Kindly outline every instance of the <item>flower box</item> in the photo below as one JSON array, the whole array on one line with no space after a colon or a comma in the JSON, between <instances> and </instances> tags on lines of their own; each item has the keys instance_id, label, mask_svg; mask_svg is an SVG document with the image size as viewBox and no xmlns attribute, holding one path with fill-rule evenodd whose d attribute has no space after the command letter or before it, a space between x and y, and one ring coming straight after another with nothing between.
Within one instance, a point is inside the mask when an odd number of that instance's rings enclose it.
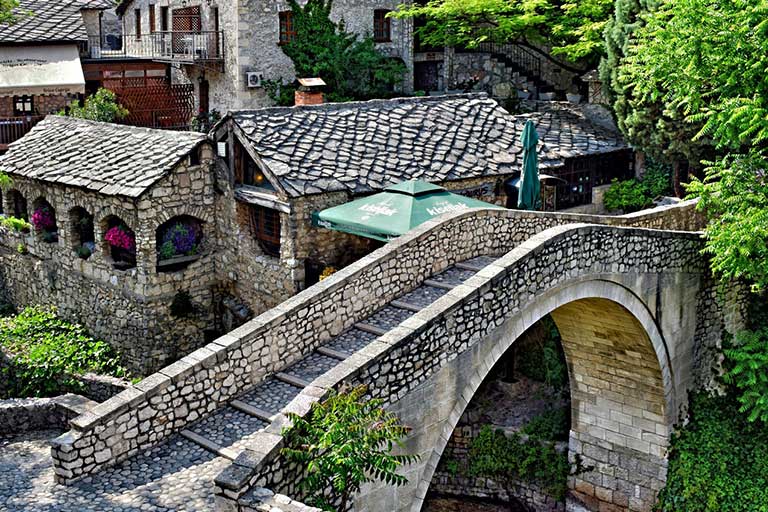
<instances>
[{"instance_id":1,"label":"flower box","mask_svg":"<svg viewBox=\"0 0 768 512\"><path fill-rule=\"evenodd\" d=\"M170 258L159 260L157 264L158 269L162 269L182 264L188 264L197 260L203 256L200 254L196 254L194 255L189 255L175 256Z\"/></svg>"}]
</instances>

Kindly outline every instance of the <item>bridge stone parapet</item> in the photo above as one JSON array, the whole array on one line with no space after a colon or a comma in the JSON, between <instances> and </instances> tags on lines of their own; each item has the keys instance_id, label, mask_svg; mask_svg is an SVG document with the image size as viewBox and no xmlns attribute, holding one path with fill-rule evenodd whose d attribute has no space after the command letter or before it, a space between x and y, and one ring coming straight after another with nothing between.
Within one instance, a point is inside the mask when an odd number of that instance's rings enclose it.
<instances>
[{"instance_id":1,"label":"bridge stone parapet","mask_svg":"<svg viewBox=\"0 0 768 512\"><path fill-rule=\"evenodd\" d=\"M501 254L523 243L520 248L531 248L529 238L549 228L584 221L609 225L632 225L679 229L696 227L700 222L693 213L694 204L685 203L632 216L606 217L489 210L470 211L427 223L411 234L393 242L257 318L146 379L70 422L73 429L54 441L52 452L57 479L66 484L152 447L260 382L265 376L281 370L395 298L415 288L429 276L459 261L486 254ZM400 387L397 362L411 349L393 348L396 340L427 329L414 323L424 315L467 298L466 284L442 299L320 377L285 409L301 412L341 380L358 374L357 380L371 383L373 393L381 393L391 380L394 384L387 399L394 404L413 388ZM242 469L238 480L244 487L219 486L223 501L242 493L244 488L261 480L257 475L262 461L275 459L281 423L279 416L245 458L232 465ZM619 274L634 267L648 270L668 261L669 256L659 255L660 263L642 257L646 235L636 234L635 245L620 247L637 256L628 260L610 251L606 256ZM420 369L405 376L417 383L426 378L438 362L450 359L450 352L439 351L429 363L413 362ZM582 227L595 236L602 232L605 239L588 246L598 253L602 247L611 248L612 233L633 231ZM692 247L700 243L694 235L656 233L654 240L688 240ZM702 268L691 249L680 253ZM558 252L548 256L556 273ZM283 482L264 482L280 491ZM457 332L464 332L470 327L457 324ZM573 233L573 227L564 227L562 233ZM413 357L430 357L428 351ZM434 350L442 344L431 341ZM394 358L390 365L384 356Z\"/></svg>"},{"instance_id":2,"label":"bridge stone parapet","mask_svg":"<svg viewBox=\"0 0 768 512\"><path fill-rule=\"evenodd\" d=\"M291 412L305 412L310 402L320 399L324 391L346 382L368 384L371 395L385 400L415 431L406 451L422 454L422 461L407 472L412 485L400 491L387 487L368 489L357 501L356 510L418 510L443 449L466 405L492 366L523 330L551 311L563 332L574 339L567 347L574 400L574 426L571 436L571 452L594 470L571 481L572 494L595 506L648 510L665 479L667 435L692 381L693 354L699 333L695 320L702 283L706 283L707 261L699 255L703 242L698 234L567 224L536 235L457 288L313 382L303 398L304 406ZM258 450L250 460L237 461L217 478L217 492L221 509L237 510L239 497L251 486L265 486L295 495L296 472L280 463L280 421L262 435L268 450ZM515 328L503 344L489 336L511 320ZM586 317L587 328L566 327L579 314ZM657 309L679 311L662 320L649 312ZM678 296L663 297L665 288L678 290ZM661 329L666 330L672 344L665 341ZM610 347L615 357L604 355Z\"/></svg>"}]
</instances>

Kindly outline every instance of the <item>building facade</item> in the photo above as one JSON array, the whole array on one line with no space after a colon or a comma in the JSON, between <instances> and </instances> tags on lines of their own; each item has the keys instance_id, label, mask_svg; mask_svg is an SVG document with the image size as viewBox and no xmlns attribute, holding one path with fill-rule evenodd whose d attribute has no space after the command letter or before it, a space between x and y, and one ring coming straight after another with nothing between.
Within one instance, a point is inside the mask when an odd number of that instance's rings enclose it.
<instances>
[{"instance_id":1,"label":"building facade","mask_svg":"<svg viewBox=\"0 0 768 512\"><path fill-rule=\"evenodd\" d=\"M191 84L195 87L196 106L199 111L217 110L223 113L233 109L268 107L271 103L262 85L263 80L281 80L291 82L296 78L291 60L282 52L280 45L295 36L288 2L284 0L245 0L238 2L191 2L187 0L124 0L116 10L121 18L125 51L130 55L148 56L172 63L174 82ZM412 50L411 22L387 18L386 14L400 3L396 0L337 0L333 5L332 17L337 20L344 19L347 29L361 36L374 36L377 48L389 56L403 59L411 74ZM413 79L406 76L406 90Z\"/></svg>"}]
</instances>

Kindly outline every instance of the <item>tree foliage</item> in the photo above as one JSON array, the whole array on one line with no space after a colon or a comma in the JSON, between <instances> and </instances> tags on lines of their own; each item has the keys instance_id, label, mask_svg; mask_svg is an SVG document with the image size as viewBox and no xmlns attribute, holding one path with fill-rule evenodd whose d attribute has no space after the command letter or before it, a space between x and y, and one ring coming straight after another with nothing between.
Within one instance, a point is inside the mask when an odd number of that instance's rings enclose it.
<instances>
[{"instance_id":1,"label":"tree foliage","mask_svg":"<svg viewBox=\"0 0 768 512\"><path fill-rule=\"evenodd\" d=\"M603 32L606 23L613 11L613 0L434 0L424 3L402 4L394 14L398 17L423 17L426 23L419 30L420 37L428 44L439 46L462 46L473 47L484 41L524 41L548 45L553 55L562 57L570 61L596 61L603 52Z\"/></svg>"},{"instance_id":2,"label":"tree foliage","mask_svg":"<svg viewBox=\"0 0 768 512\"><path fill-rule=\"evenodd\" d=\"M0 348L10 356L10 365L2 368L3 378L6 382L5 388L9 397L54 396L62 393L81 390L82 384L76 379L76 375L88 372L125 376L127 372L120 364L119 357L105 342L92 339L82 326L66 322L58 318L54 309L46 307L27 307L16 316L0 319Z\"/></svg>"},{"instance_id":3,"label":"tree foliage","mask_svg":"<svg viewBox=\"0 0 768 512\"><path fill-rule=\"evenodd\" d=\"M30 13L18 13L19 1L17 0L0 0L0 24L10 24L14 23L19 15L27 15Z\"/></svg>"},{"instance_id":4,"label":"tree foliage","mask_svg":"<svg viewBox=\"0 0 768 512\"><path fill-rule=\"evenodd\" d=\"M701 198L698 207L706 212L710 220L705 231L707 241L705 250L711 255L711 268L724 279L743 279L752 283L754 290L764 290L768 285L768 163L763 155L752 152L745 155L729 155L714 163L707 169L704 180L693 179L688 188L691 195Z\"/></svg>"},{"instance_id":5,"label":"tree foliage","mask_svg":"<svg viewBox=\"0 0 768 512\"><path fill-rule=\"evenodd\" d=\"M407 433L407 428L401 424L396 416L384 410L380 400L365 400L366 387L360 386L333 395L324 402L313 404L306 418L293 414L288 414L294 425L285 431L287 445L283 452L287 459L297 463L307 471L301 485L309 494L309 503L329 511L345 511L350 497L359 490L362 484L376 480L382 480L389 484L398 486L407 483L407 479L396 471L402 466L416 461L419 457L405 454L396 455L391 452L396 447L401 447L401 441Z\"/></svg>"},{"instance_id":6,"label":"tree foliage","mask_svg":"<svg viewBox=\"0 0 768 512\"><path fill-rule=\"evenodd\" d=\"M303 7L294 0L289 1L292 13L292 21L296 35L294 39L282 46L283 52L292 60L297 77L320 77L327 83L327 96L330 101L361 100L391 96L395 86L404 80L405 67L402 61L388 57L377 50L371 36L360 39L356 34L347 32L344 21L334 22L330 17L333 0L309 0ZM294 88L280 84L273 93L273 99L282 104L292 104Z\"/></svg>"},{"instance_id":7,"label":"tree foliage","mask_svg":"<svg viewBox=\"0 0 768 512\"><path fill-rule=\"evenodd\" d=\"M659 494L656 510L662 512L698 511L705 512L719 512L768 511L768 431L764 424L747 422L739 412L739 405L729 396L712 397L701 394L691 397L688 422L673 434L669 452L669 463L665 488Z\"/></svg>"},{"instance_id":8,"label":"tree foliage","mask_svg":"<svg viewBox=\"0 0 768 512\"><path fill-rule=\"evenodd\" d=\"M611 187L604 194L604 205L608 211L620 210L626 213L638 211L652 206L654 199L670 194L673 190L669 165L662 163L649 158L645 172L641 178L635 178L623 181L613 180Z\"/></svg>"},{"instance_id":9,"label":"tree foliage","mask_svg":"<svg viewBox=\"0 0 768 512\"><path fill-rule=\"evenodd\" d=\"M101 88L94 94L85 99L83 106L81 106L75 101L70 104L68 112L64 111L60 112L60 115L66 115L73 117L103 122L114 122L125 118L129 112L117 102L117 98L114 92L104 88Z\"/></svg>"},{"instance_id":10,"label":"tree foliage","mask_svg":"<svg viewBox=\"0 0 768 512\"><path fill-rule=\"evenodd\" d=\"M735 386L741 413L748 413L748 421L759 421L768 424L768 325L759 330L739 332L727 345L724 350L725 357L723 378L726 383Z\"/></svg>"}]
</instances>

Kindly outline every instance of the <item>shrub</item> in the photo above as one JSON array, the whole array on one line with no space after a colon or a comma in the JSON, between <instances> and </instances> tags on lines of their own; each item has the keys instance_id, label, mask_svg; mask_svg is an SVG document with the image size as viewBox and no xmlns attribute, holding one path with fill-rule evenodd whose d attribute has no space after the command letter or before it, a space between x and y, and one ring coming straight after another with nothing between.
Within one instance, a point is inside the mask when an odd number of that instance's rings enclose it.
<instances>
[{"instance_id":1,"label":"shrub","mask_svg":"<svg viewBox=\"0 0 768 512\"><path fill-rule=\"evenodd\" d=\"M100 88L96 93L86 98L82 108L77 101L72 102L66 109L59 112L59 115L67 115L71 117L79 118L103 122L114 122L124 118L129 114L128 110L118 103L116 93L104 88Z\"/></svg>"},{"instance_id":2,"label":"shrub","mask_svg":"<svg viewBox=\"0 0 768 512\"><path fill-rule=\"evenodd\" d=\"M471 443L469 457L469 475L494 479L498 481L509 491L517 480L533 481L541 485L558 501L563 499L567 488L566 483L570 468L566 453L557 451L553 442L540 440L532 436L525 441L518 433L508 435L502 430L486 425ZM515 493L509 492L510 497Z\"/></svg>"},{"instance_id":3,"label":"shrub","mask_svg":"<svg viewBox=\"0 0 768 512\"><path fill-rule=\"evenodd\" d=\"M33 227L30 223L23 219L18 218L10 216L0 219L0 224L5 227L13 230L19 232L27 232Z\"/></svg>"},{"instance_id":4,"label":"shrub","mask_svg":"<svg viewBox=\"0 0 768 512\"><path fill-rule=\"evenodd\" d=\"M35 306L26 308L14 317L0 318L0 346L10 355L11 366L4 370L8 374L8 397L49 396L82 389L82 385L74 376L88 372L93 372L121 377L128 373L120 364L118 356L104 341L97 341L90 337L82 326L65 322L57 317L54 308Z\"/></svg>"},{"instance_id":5,"label":"shrub","mask_svg":"<svg viewBox=\"0 0 768 512\"><path fill-rule=\"evenodd\" d=\"M383 409L381 400L364 400L366 387L358 386L349 391L334 394L322 403L314 402L305 418L292 413L287 414L294 425L284 430L286 445L282 452L288 460L299 464L306 472L301 484L309 496L308 503L328 511L347 510L348 501L360 488L363 483L381 480L391 485L404 485L408 479L396 472L401 466L417 461L417 457L409 455L394 455L390 452L394 446L400 446L408 430L399 422L397 417Z\"/></svg>"},{"instance_id":6,"label":"shrub","mask_svg":"<svg viewBox=\"0 0 768 512\"><path fill-rule=\"evenodd\" d=\"M540 415L533 417L523 428L521 432L538 439L562 441L568 440L570 427L570 407L559 407L550 410Z\"/></svg>"},{"instance_id":7,"label":"shrub","mask_svg":"<svg viewBox=\"0 0 768 512\"><path fill-rule=\"evenodd\" d=\"M623 181L613 180L612 185L605 193L604 202L606 209L610 211L621 210L626 213L630 213L650 207L655 199L661 196L669 195L673 192L672 173L669 165L649 158L646 166L646 170L641 179L632 179Z\"/></svg>"},{"instance_id":8,"label":"shrub","mask_svg":"<svg viewBox=\"0 0 768 512\"><path fill-rule=\"evenodd\" d=\"M656 510L662 512L696 511L705 512L723 512L766 511L768 502L768 429L764 423L757 422L749 423L739 411L739 403L731 396L714 397L703 394L691 396L688 423L674 433L670 444L668 473L666 485L659 495Z\"/></svg>"},{"instance_id":9,"label":"shrub","mask_svg":"<svg viewBox=\"0 0 768 512\"><path fill-rule=\"evenodd\" d=\"M754 421L759 420L768 424L768 326L755 331L740 331L733 339L724 341L724 367L723 380L734 387L733 391L741 405L740 412L748 414L748 421Z\"/></svg>"},{"instance_id":10,"label":"shrub","mask_svg":"<svg viewBox=\"0 0 768 512\"><path fill-rule=\"evenodd\" d=\"M548 316L542 319L542 323L547 332L547 336L539 346L524 351L519 354L516 364L517 371L530 378L546 384L558 390L567 390L568 382L568 371L560 340L560 335L552 318Z\"/></svg>"}]
</instances>

